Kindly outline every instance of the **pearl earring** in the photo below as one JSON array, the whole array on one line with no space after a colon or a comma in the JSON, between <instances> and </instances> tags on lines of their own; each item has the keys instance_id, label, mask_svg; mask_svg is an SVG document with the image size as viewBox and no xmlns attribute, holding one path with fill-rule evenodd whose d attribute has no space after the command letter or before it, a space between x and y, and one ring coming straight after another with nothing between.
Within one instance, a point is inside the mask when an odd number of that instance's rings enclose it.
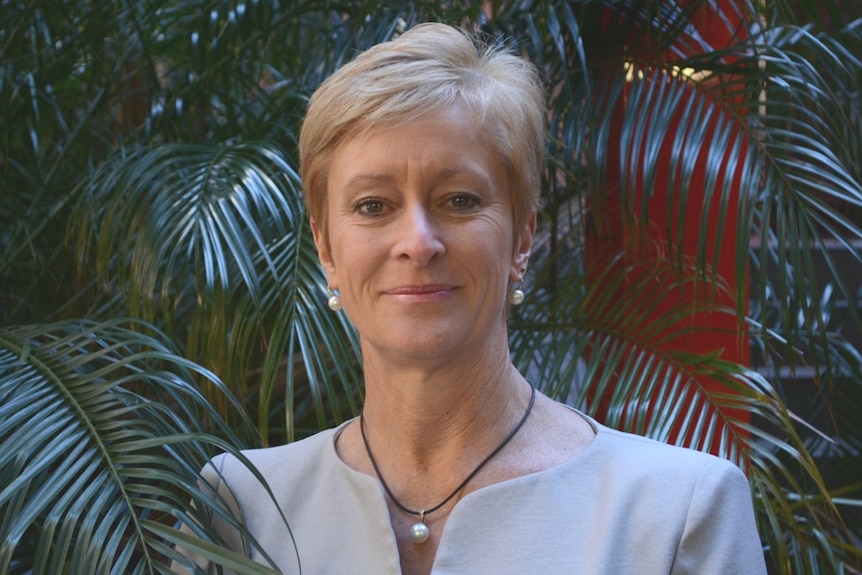
<instances>
[{"instance_id":1,"label":"pearl earring","mask_svg":"<svg viewBox=\"0 0 862 575\"><path fill-rule=\"evenodd\" d=\"M523 275L520 275L517 281L513 286L508 296L508 300L511 304L516 306L520 305L524 302L525 298L525 294L521 287L523 284Z\"/></svg>"},{"instance_id":2,"label":"pearl earring","mask_svg":"<svg viewBox=\"0 0 862 575\"><path fill-rule=\"evenodd\" d=\"M328 300L328 304L329 308L333 311L340 311L343 307L340 297L328 284L327 286L327 291L330 296Z\"/></svg>"}]
</instances>

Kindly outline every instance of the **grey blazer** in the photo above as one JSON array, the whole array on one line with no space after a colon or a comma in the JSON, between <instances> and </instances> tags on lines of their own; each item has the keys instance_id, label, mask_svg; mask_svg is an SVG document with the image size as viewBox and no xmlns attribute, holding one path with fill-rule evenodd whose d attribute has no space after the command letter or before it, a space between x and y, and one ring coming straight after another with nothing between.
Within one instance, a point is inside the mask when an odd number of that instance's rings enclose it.
<instances>
[{"instance_id":1,"label":"grey blazer","mask_svg":"<svg viewBox=\"0 0 862 575\"><path fill-rule=\"evenodd\" d=\"M481 488L464 496L453 509L445 525L432 572L436 575L570 574L587 575L760 575L766 573L748 482L740 469L724 459L613 430L587 418L596 431L595 440L581 455L561 466ZM272 500L255 478L233 457L218 456L205 471L209 481L234 500L235 509L282 573L306 575L352 574L399 575L399 558L384 493L377 479L355 471L342 462L334 450L338 427L288 445L244 452L268 482L292 530L292 538ZM245 546L225 528L225 534L238 551ZM250 555L260 561L260 553L253 551Z\"/></svg>"}]
</instances>

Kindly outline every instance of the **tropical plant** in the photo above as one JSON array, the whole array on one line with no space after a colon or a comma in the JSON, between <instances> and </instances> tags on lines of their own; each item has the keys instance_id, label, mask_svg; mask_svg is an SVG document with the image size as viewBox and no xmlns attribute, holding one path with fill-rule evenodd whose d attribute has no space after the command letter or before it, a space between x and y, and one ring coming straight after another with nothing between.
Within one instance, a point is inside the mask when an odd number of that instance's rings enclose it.
<instances>
[{"instance_id":1,"label":"tropical plant","mask_svg":"<svg viewBox=\"0 0 862 575\"><path fill-rule=\"evenodd\" d=\"M212 516L236 524L220 497L204 482L198 483L198 471L218 450L238 454L235 445L254 445L254 427L248 419L229 427L194 384L195 374L210 381L229 401L236 402L213 375L180 357L152 327L136 321L70 321L54 324L0 329L0 442L4 448L0 460L0 573L150 573L179 555L170 545L178 543L217 564L239 568L248 573L276 573L227 550L212 528ZM200 539L173 529L177 519L200 530Z\"/></svg>"},{"instance_id":2,"label":"tropical plant","mask_svg":"<svg viewBox=\"0 0 862 575\"><path fill-rule=\"evenodd\" d=\"M11 572L87 572L81 565L116 565L115 551L143 572L160 570L177 540L235 566L205 526L207 500L196 471L213 451L292 440L356 414L362 398L356 338L343 316L330 313L297 182L295 140L307 96L333 70L360 50L422 20L443 20L475 27L512 44L541 68L548 86L550 138L544 202L527 303L512 313L512 357L542 389L625 429L721 453L748 469L770 569L782 573L850 572L860 569L862 446L862 359L850 338L862 328L858 312L862 235L861 8L837 1L564 1L364 3L179 1L100 3L78 0L4 1L0 37L0 325L0 451L15 466L0 466L0 559ZM87 499L86 487L59 494L75 480L79 436L104 447L90 462L116 494L144 485L143 504L124 507L112 539L91 518L111 513L117 498ZM193 511L201 544L172 529L172 522ZM800 385L784 373L812 373L814 396L797 401ZM131 458L130 475L110 475L115 451ZM60 416L33 398L61 407L69 429L55 427ZM703 347L718 336L733 344ZM247 432L249 413L259 438Z\"/></svg>"}]
</instances>

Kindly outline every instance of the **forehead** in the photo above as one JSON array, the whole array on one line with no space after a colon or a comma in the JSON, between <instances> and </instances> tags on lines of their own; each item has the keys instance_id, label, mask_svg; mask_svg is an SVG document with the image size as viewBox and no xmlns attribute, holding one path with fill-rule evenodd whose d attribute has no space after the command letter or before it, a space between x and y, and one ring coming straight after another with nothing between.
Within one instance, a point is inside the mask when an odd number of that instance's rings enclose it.
<instances>
[{"instance_id":1,"label":"forehead","mask_svg":"<svg viewBox=\"0 0 862 575\"><path fill-rule=\"evenodd\" d=\"M426 168L436 168L442 171L457 169L460 164L495 164L502 160L488 128L477 121L469 109L463 106L455 106L395 121L370 125L345 138L334 150L329 165L330 178L339 176L339 172L361 170L373 163L378 166L390 165L394 168L403 168L413 164Z\"/></svg>"}]
</instances>

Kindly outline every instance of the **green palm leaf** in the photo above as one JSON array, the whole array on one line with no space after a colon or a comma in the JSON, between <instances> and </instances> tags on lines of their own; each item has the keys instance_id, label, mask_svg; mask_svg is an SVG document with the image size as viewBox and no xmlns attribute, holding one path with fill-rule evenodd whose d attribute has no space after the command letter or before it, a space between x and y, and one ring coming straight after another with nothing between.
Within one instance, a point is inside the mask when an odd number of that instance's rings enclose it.
<instances>
[{"instance_id":1,"label":"green palm leaf","mask_svg":"<svg viewBox=\"0 0 862 575\"><path fill-rule=\"evenodd\" d=\"M790 413L775 388L758 373L721 358L721 351L693 354L680 347L679 340L707 334L711 328L687 327L690 316L705 313L735 318L734 310L721 308L708 298L657 316L653 313L669 298L673 300L684 286L704 282L695 262L690 262L680 280L676 263L649 261L655 272L631 288L637 296L621 297L617 287L629 277L610 267L597 282L601 289L590 288L574 275L565 286L551 294L537 291L513 318L512 345L516 363L548 393L578 406L611 426L704 451L714 451L747 470L761 519L761 536L772 557L788 557L796 562L790 572L812 572L814 564L827 571L860 561L860 552L849 544L848 535L817 464L796 427L797 417Z\"/></svg>"},{"instance_id":2,"label":"green palm leaf","mask_svg":"<svg viewBox=\"0 0 862 575\"><path fill-rule=\"evenodd\" d=\"M748 13L748 29L738 34L736 15L752 7L742 4L709 5L709 26L728 26L728 46L708 46L691 19L705 3L686 3L686 10L671 10L671 3L622 2L564 3L548 1L496 12L490 27L509 31L547 75L551 93L551 154L545 206L546 231L537 237L533 303L515 312L513 340L516 361L550 393L598 412L613 426L704 449L719 442L721 454L746 465L761 516L761 533L773 566L779 572L834 572L860 563L860 552L842 521L859 502L859 456L853 440L860 416L859 354L845 339L861 326L856 308L862 226L857 214L862 191L858 97L860 30L844 5L803 3L816 17L806 29L787 24L784 2L766 2L763 17ZM741 346L745 325L769 366L810 366L821 388L816 400L799 406L800 413L789 413L784 402L796 392L777 379L770 385L759 373L723 360L721 350L693 356L677 343L726 328L686 328L698 314L731 320L715 322L738 327ZM608 226L633 244L599 270L586 242L590 234L606 232ZM644 261L644 239L656 209L665 211L658 252ZM825 453L846 454L828 461L847 466L835 485L820 476ZM727 285L715 263L735 245L735 283ZM728 212L739 209L737 233L726 232ZM816 25L822 15L830 14L832 30ZM737 195L727 175L736 173L742 185ZM683 306L660 305L686 293ZM831 497L854 492L837 507ZM708 212L717 216L715 228L705 225ZM651 196L666 198L662 205L647 203ZM842 301L850 304L833 314L833 304ZM608 200L619 183L617 205ZM531 34L518 34L527 21ZM702 384L716 382L718 391Z\"/></svg>"},{"instance_id":3,"label":"green palm leaf","mask_svg":"<svg viewBox=\"0 0 862 575\"><path fill-rule=\"evenodd\" d=\"M173 144L119 158L99 171L77 221L93 221L98 238L95 262L107 283L128 294L129 312L150 320L159 320L186 340L185 355L216 370L241 398L257 397L258 426L264 438L269 439L272 423L283 419L289 440L295 437L297 427L321 427L355 413L360 381L356 337L343 315L331 313L326 304L325 281L308 225L297 176L281 152L274 145L249 143L235 146ZM311 406L298 410L293 402L299 388L308 384ZM88 227L82 226L82 246L89 239ZM283 416L272 413L283 404Z\"/></svg>"},{"instance_id":4,"label":"green palm leaf","mask_svg":"<svg viewBox=\"0 0 862 575\"><path fill-rule=\"evenodd\" d=\"M104 318L130 314L152 320L180 344L181 354L216 371L250 412L266 442L298 437L355 413L361 396L355 337L342 315L329 312L292 167L296 133L307 95L333 70L362 49L420 20L474 21L490 34L513 41L545 74L549 94L551 137L540 235L532 261L533 303L513 311L512 355L545 390L594 412L600 405L613 425L702 447L719 438L723 455L747 463L774 571L786 573L857 570L860 529L859 442L862 413L862 359L849 338L862 327L857 309L860 250L862 119L858 106L862 38L858 3L827 0L744 2L559 1L377 4L352 1L333 7L311 0L282 3L157 2L96 5L66 1L9 4L0 25L0 167L0 317L17 324L73 314ZM629 200L613 222L641 231L656 209L664 212L663 287L635 284L653 299L614 298L617 283L633 277L591 268L585 278L586 237L608 220L609 185L618 181ZM726 362L718 349L695 357L673 344L704 333L680 327L688 313L711 313L748 328L758 372ZM230 401L207 377L194 376L215 408L238 430L245 425ZM701 221L709 204L720 218L739 208L736 234L722 229L711 239ZM710 46L696 25L705 5L710 25L727 33L727 46ZM688 309L656 307L675 289L699 295ZM713 260L735 248L735 279L728 285ZM787 411L805 372L815 381L813 394ZM9 459L0 471L4 487L27 469ZM723 174L739 170L743 194L733 195ZM670 166L656 165L662 145L675 150ZM611 261L642 265L637 249ZM51 394L33 392L33 402L53 407ZM658 208L644 203L650 193L670 199ZM692 190L697 166L706 165L707 177ZM700 385L702 378L720 383L734 395ZM63 422L35 412L60 435ZM52 544L74 548L72 530ZM70 228L79 240L71 249L62 240ZM139 409L107 411L122 421ZM156 533L162 524L145 518L139 524ZM849 544L841 520L857 535ZM77 202L81 208L69 218L66 207ZM80 286L69 271L80 264ZM80 490L82 503L99 497ZM29 356L18 343L13 357ZM166 541L185 538L159 531Z\"/></svg>"},{"instance_id":5,"label":"green palm leaf","mask_svg":"<svg viewBox=\"0 0 862 575\"><path fill-rule=\"evenodd\" d=\"M217 564L241 566L247 574L275 572L215 546L220 540L208 518L211 514L236 524L197 472L215 451L233 451L253 437L249 423L241 428L242 438L216 414L192 382L195 375L221 385L204 370L181 358L148 325L118 320L101 324L85 321L48 325L0 329L0 515L0 571L7 573L162 573L176 553L169 544L179 541L188 542ZM197 537L181 534L175 529L179 520L196 526Z\"/></svg>"}]
</instances>

